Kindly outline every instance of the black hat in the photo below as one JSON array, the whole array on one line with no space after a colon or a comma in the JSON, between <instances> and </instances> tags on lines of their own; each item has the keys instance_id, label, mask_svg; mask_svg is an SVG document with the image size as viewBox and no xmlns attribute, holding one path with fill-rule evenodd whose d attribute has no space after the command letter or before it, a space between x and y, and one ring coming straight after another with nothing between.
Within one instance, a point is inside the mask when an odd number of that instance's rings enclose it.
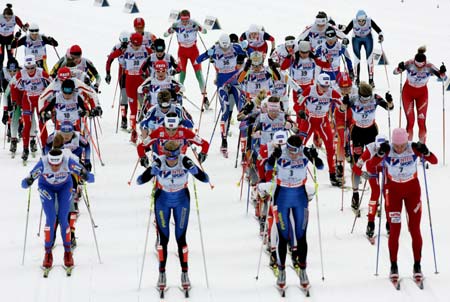
<instances>
[{"instance_id":1,"label":"black hat","mask_svg":"<svg viewBox=\"0 0 450 302\"><path fill-rule=\"evenodd\" d=\"M158 52L162 52L165 51L166 46L165 45L165 41L162 39L159 38L155 40L154 43L155 50Z\"/></svg>"},{"instance_id":2,"label":"black hat","mask_svg":"<svg viewBox=\"0 0 450 302\"><path fill-rule=\"evenodd\" d=\"M61 91L65 94L72 94L75 88L75 84L73 80L71 79L67 79L63 81L61 85Z\"/></svg>"},{"instance_id":3,"label":"black hat","mask_svg":"<svg viewBox=\"0 0 450 302\"><path fill-rule=\"evenodd\" d=\"M334 28L330 26L326 29L325 34L325 36L328 38L332 38L336 37L336 32Z\"/></svg>"}]
</instances>

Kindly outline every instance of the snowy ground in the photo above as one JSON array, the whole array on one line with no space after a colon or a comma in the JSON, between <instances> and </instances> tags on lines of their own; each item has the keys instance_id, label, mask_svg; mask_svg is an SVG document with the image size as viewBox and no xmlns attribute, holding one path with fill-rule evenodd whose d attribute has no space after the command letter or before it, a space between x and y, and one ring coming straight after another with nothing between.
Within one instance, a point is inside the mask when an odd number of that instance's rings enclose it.
<instances>
[{"instance_id":1,"label":"snowy ground","mask_svg":"<svg viewBox=\"0 0 450 302\"><path fill-rule=\"evenodd\" d=\"M157 277L157 261L153 248L155 233L152 225L147 249L142 291L137 290L149 210L151 187L127 186L136 158L136 150L128 141L129 135L122 132L115 134L116 106L111 110L114 88L103 83L101 98L103 106L101 149L106 166L101 167L96 160L96 183L88 188L93 211L103 264L98 262L88 215L84 207L77 225L78 247L74 256L76 266L72 278L66 278L62 269L56 266L47 280L41 277L40 266L44 252L42 235L37 237L40 208L36 185L32 191L25 265L21 264L28 191L20 189L20 181L38 158L31 159L28 167L22 167L19 157L11 161L7 149L0 152L0 161L3 168L0 225L0 234L3 242L0 246L0 296L2 301L109 301L158 301L154 287ZM385 34L384 48L391 63L388 67L390 88L387 83L383 66L376 66L375 82L380 93L390 90L394 97L397 108L391 117L393 125L398 125L399 78L392 75L392 69L399 61L411 58L422 43L428 46L427 56L437 67L443 61L450 63L447 51L450 47L449 18L450 3L446 1L370 1L366 0L332 1L283 1L284 5L274 1L221 1L191 0L180 6L180 1L137 1L141 14L131 15L121 12L125 1L111 0L108 8L93 7L93 0L74 1L22 0L13 2L15 12L24 20L38 23L43 33L55 37L60 43L58 50L61 56L71 44L77 43L82 47L84 55L95 63L103 77L106 57L122 30L132 30L132 19L137 16L145 17L148 29L159 36L169 25L167 18L171 9L189 8L193 17L202 23L206 15L216 15L225 31L240 33L252 23L262 24L280 42L289 34L298 35L305 26L313 22L316 12L323 9L339 23L347 24L358 9L364 9L382 28ZM354 234L350 234L353 216L350 206L351 192L344 192L344 211L340 213L341 191L329 185L327 171L319 172L319 201L323 246L325 281L321 281L316 212L316 204L312 202L308 236L309 240L308 271L312 286L311 301L449 301L448 292L450 262L446 256L450 254L449 233L446 222L448 207L445 187L450 182L450 170L441 163L427 170L429 192L432 211L439 274L435 275L427 210L423 212L422 228L424 240L422 265L425 276L425 291L420 291L412 281L412 255L410 238L405 226L402 233L399 254L399 270L403 279L401 292L395 291L388 280L389 261L386 236L381 237L379 277L375 277L376 247L370 246L364 237L368 196L364 197L363 218L358 220ZM218 130L205 166L215 187L213 191L205 184L197 184L210 290L206 286L195 203L192 197L188 242L190 250L190 275L193 285L191 301L279 301L279 296L274 287L275 279L267 266L268 260L265 254L259 280L255 281L260 244L257 234L258 227L250 212L246 215L245 189L243 200L239 201L239 189L236 185L242 170L234 168L237 132L235 126L230 141L230 159L224 160L219 154ZM442 85L433 79L429 83L428 145L442 160ZM182 294L178 289L180 273L174 242L171 242L167 271L169 290L165 301L183 301ZM287 281L289 285L286 301L298 301L305 298L296 286L297 278L292 271L288 271ZM200 95L193 73L189 70L186 84L188 97L198 103ZM200 134L209 140L214 120L214 110L205 113ZM379 111L377 120L381 131L387 135L387 116ZM203 36L206 45L210 46L220 34L218 30ZM62 248L59 240L55 252L55 265L62 264ZM56 60L55 51L48 49L50 67ZM211 76L208 85L209 96L215 93ZM191 105L187 104L197 122L199 114ZM170 52L176 56L176 43L172 42ZM17 56L23 58L22 49ZM425 189L422 198L425 206Z\"/></svg>"}]
</instances>

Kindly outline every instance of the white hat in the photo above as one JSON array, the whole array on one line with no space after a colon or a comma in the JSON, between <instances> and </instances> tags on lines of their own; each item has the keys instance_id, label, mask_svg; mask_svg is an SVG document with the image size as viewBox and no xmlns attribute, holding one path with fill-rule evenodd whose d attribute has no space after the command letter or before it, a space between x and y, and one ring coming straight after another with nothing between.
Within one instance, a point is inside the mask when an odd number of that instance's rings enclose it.
<instances>
[{"instance_id":1,"label":"white hat","mask_svg":"<svg viewBox=\"0 0 450 302\"><path fill-rule=\"evenodd\" d=\"M123 31L120 33L119 40L121 43L128 42L130 38L130 33L126 31Z\"/></svg>"},{"instance_id":2,"label":"white hat","mask_svg":"<svg viewBox=\"0 0 450 302\"><path fill-rule=\"evenodd\" d=\"M248 32L251 33L255 32L259 32L260 30L259 26L255 24L251 24L249 27Z\"/></svg>"},{"instance_id":3,"label":"white hat","mask_svg":"<svg viewBox=\"0 0 450 302\"><path fill-rule=\"evenodd\" d=\"M29 26L28 31L39 31L39 26L35 23L31 23Z\"/></svg>"},{"instance_id":4,"label":"white hat","mask_svg":"<svg viewBox=\"0 0 450 302\"><path fill-rule=\"evenodd\" d=\"M36 66L36 62L35 57L34 55L26 55L24 59L24 65L27 69L27 67L32 67Z\"/></svg>"},{"instance_id":5,"label":"white hat","mask_svg":"<svg viewBox=\"0 0 450 302\"><path fill-rule=\"evenodd\" d=\"M180 120L176 113L171 112L167 114L164 119L164 124L165 128L172 129L173 129L177 128L180 122Z\"/></svg>"},{"instance_id":6,"label":"white hat","mask_svg":"<svg viewBox=\"0 0 450 302\"><path fill-rule=\"evenodd\" d=\"M287 135L286 131L280 130L274 133L272 142L275 144L281 145L286 144L287 140Z\"/></svg>"},{"instance_id":7,"label":"white hat","mask_svg":"<svg viewBox=\"0 0 450 302\"><path fill-rule=\"evenodd\" d=\"M330 76L328 74L324 73L323 73L318 76L317 83L321 86L330 86L331 82Z\"/></svg>"},{"instance_id":8,"label":"white hat","mask_svg":"<svg viewBox=\"0 0 450 302\"><path fill-rule=\"evenodd\" d=\"M225 34L227 33L222 33L219 38L218 42L220 47L226 49L230 47L231 43L229 35Z\"/></svg>"},{"instance_id":9,"label":"white hat","mask_svg":"<svg viewBox=\"0 0 450 302\"><path fill-rule=\"evenodd\" d=\"M302 52L309 52L311 50L310 43L311 42L303 40L299 42L298 47L299 45L299 50Z\"/></svg>"},{"instance_id":10,"label":"white hat","mask_svg":"<svg viewBox=\"0 0 450 302\"><path fill-rule=\"evenodd\" d=\"M63 160L63 152L59 149L53 149L51 150L50 150L47 156L48 163L55 166L61 164Z\"/></svg>"}]
</instances>

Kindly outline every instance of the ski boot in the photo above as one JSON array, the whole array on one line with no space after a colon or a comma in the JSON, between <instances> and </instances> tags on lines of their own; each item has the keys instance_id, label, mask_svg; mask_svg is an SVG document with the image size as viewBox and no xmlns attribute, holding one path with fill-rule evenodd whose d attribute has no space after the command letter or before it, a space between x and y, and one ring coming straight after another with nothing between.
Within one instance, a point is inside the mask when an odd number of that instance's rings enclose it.
<instances>
[{"instance_id":1,"label":"ski boot","mask_svg":"<svg viewBox=\"0 0 450 302\"><path fill-rule=\"evenodd\" d=\"M359 199L359 193L358 191L354 191L353 194L351 204L352 209L356 216L360 217L360 213L359 206L360 206Z\"/></svg>"},{"instance_id":2,"label":"ski boot","mask_svg":"<svg viewBox=\"0 0 450 302\"><path fill-rule=\"evenodd\" d=\"M400 289L399 278L398 267L396 262L391 262L391 266L390 271L389 278L396 289L398 290Z\"/></svg>"},{"instance_id":3,"label":"ski boot","mask_svg":"<svg viewBox=\"0 0 450 302\"><path fill-rule=\"evenodd\" d=\"M284 288L286 284L286 273L285 269L280 267L279 269L279 273L277 278L277 282L276 282L278 287L280 288Z\"/></svg>"},{"instance_id":4,"label":"ski boot","mask_svg":"<svg viewBox=\"0 0 450 302\"><path fill-rule=\"evenodd\" d=\"M24 148L23 151L22 155L21 157L24 162L27 161L29 154L29 150L28 148Z\"/></svg>"},{"instance_id":5,"label":"ski boot","mask_svg":"<svg viewBox=\"0 0 450 302\"><path fill-rule=\"evenodd\" d=\"M53 263L53 256L51 250L50 251L46 251L45 254L42 266L43 268L47 268L47 269L52 267Z\"/></svg>"},{"instance_id":6,"label":"ski boot","mask_svg":"<svg viewBox=\"0 0 450 302\"><path fill-rule=\"evenodd\" d=\"M420 262L416 261L414 264L413 269L413 278L416 283L420 289L423 289L423 274L422 274Z\"/></svg>"},{"instance_id":7,"label":"ski boot","mask_svg":"<svg viewBox=\"0 0 450 302\"><path fill-rule=\"evenodd\" d=\"M35 153L37 150L37 146L36 141L33 137L30 141L30 148L32 153Z\"/></svg>"},{"instance_id":8,"label":"ski boot","mask_svg":"<svg viewBox=\"0 0 450 302\"><path fill-rule=\"evenodd\" d=\"M203 108L204 110L208 110L210 106L210 103L208 98L206 94L207 93L203 94L203 98L202 102Z\"/></svg>"},{"instance_id":9,"label":"ski boot","mask_svg":"<svg viewBox=\"0 0 450 302\"><path fill-rule=\"evenodd\" d=\"M343 177L344 172L344 168L342 162L338 162L336 165L336 178L342 179Z\"/></svg>"},{"instance_id":10,"label":"ski boot","mask_svg":"<svg viewBox=\"0 0 450 302\"><path fill-rule=\"evenodd\" d=\"M121 121L121 129L126 130L127 128L127 118L126 116L122 116Z\"/></svg>"},{"instance_id":11,"label":"ski boot","mask_svg":"<svg viewBox=\"0 0 450 302\"><path fill-rule=\"evenodd\" d=\"M159 272L158 282L157 283L157 287L161 290L163 290L166 286L166 273L164 272Z\"/></svg>"},{"instance_id":12,"label":"ski boot","mask_svg":"<svg viewBox=\"0 0 450 302\"><path fill-rule=\"evenodd\" d=\"M181 285L185 295L185 298L188 298L189 296L189 291L191 287L191 284L189 279L188 272L182 272L181 277Z\"/></svg>"},{"instance_id":13,"label":"ski boot","mask_svg":"<svg viewBox=\"0 0 450 302\"><path fill-rule=\"evenodd\" d=\"M72 252L70 251L65 251L64 254L64 266L66 267L70 267L74 266L74 261L72 256Z\"/></svg>"},{"instance_id":14,"label":"ski boot","mask_svg":"<svg viewBox=\"0 0 450 302\"><path fill-rule=\"evenodd\" d=\"M306 268L302 268L304 269L300 269L299 273L300 285L303 288L308 288L310 283L308 277L307 273L306 272Z\"/></svg>"},{"instance_id":15,"label":"ski boot","mask_svg":"<svg viewBox=\"0 0 450 302\"><path fill-rule=\"evenodd\" d=\"M133 142L131 143L136 144L137 142L138 135L136 130L134 129L132 129L131 134L130 142Z\"/></svg>"},{"instance_id":16,"label":"ski boot","mask_svg":"<svg viewBox=\"0 0 450 302\"><path fill-rule=\"evenodd\" d=\"M77 247L77 243L76 239L75 232L74 230L71 230L71 249L73 250Z\"/></svg>"},{"instance_id":17,"label":"ski boot","mask_svg":"<svg viewBox=\"0 0 450 302\"><path fill-rule=\"evenodd\" d=\"M18 139L16 138L11 138L11 142L9 151L14 154L15 152L16 154L17 149L17 145Z\"/></svg>"},{"instance_id":18,"label":"ski boot","mask_svg":"<svg viewBox=\"0 0 450 302\"><path fill-rule=\"evenodd\" d=\"M385 225L386 229L387 235L390 235L390 225L388 221L386 221L386 227Z\"/></svg>"},{"instance_id":19,"label":"ski boot","mask_svg":"<svg viewBox=\"0 0 450 302\"><path fill-rule=\"evenodd\" d=\"M366 232L367 237L369 238L373 238L374 234L375 224L373 221L369 221L367 225Z\"/></svg>"},{"instance_id":20,"label":"ski boot","mask_svg":"<svg viewBox=\"0 0 450 302\"><path fill-rule=\"evenodd\" d=\"M220 150L224 158L228 158L227 142L223 137L222 142Z\"/></svg>"},{"instance_id":21,"label":"ski boot","mask_svg":"<svg viewBox=\"0 0 450 302\"><path fill-rule=\"evenodd\" d=\"M333 186L340 187L342 186L342 180L337 178L336 175L336 173L330 173L329 176L331 185Z\"/></svg>"}]
</instances>

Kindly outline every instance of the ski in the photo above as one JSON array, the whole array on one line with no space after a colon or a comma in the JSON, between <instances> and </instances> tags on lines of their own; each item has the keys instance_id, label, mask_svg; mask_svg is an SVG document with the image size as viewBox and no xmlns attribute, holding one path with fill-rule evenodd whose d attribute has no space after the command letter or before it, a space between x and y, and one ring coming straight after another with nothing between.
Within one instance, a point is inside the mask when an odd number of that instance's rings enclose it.
<instances>
[{"instance_id":1,"label":"ski","mask_svg":"<svg viewBox=\"0 0 450 302\"><path fill-rule=\"evenodd\" d=\"M63 267L66 272L66 276L69 277L73 274L72 273L74 266L72 266L68 267L63 265Z\"/></svg>"},{"instance_id":2,"label":"ski","mask_svg":"<svg viewBox=\"0 0 450 302\"><path fill-rule=\"evenodd\" d=\"M307 284L300 284L299 289L300 287L300 290L304 293L306 297L310 297L310 289L311 285L309 283Z\"/></svg>"},{"instance_id":3,"label":"ski","mask_svg":"<svg viewBox=\"0 0 450 302\"><path fill-rule=\"evenodd\" d=\"M390 277L390 281L396 290L400 290L400 278L399 280L398 276L394 276L396 277Z\"/></svg>"},{"instance_id":4,"label":"ski","mask_svg":"<svg viewBox=\"0 0 450 302\"><path fill-rule=\"evenodd\" d=\"M14 159L16 155L15 151L14 153L11 153L11 158Z\"/></svg>"},{"instance_id":5,"label":"ski","mask_svg":"<svg viewBox=\"0 0 450 302\"><path fill-rule=\"evenodd\" d=\"M156 288L159 294L160 298L160 299L164 299L165 295L165 293L168 289L168 287L166 286L156 286Z\"/></svg>"},{"instance_id":6,"label":"ski","mask_svg":"<svg viewBox=\"0 0 450 302\"><path fill-rule=\"evenodd\" d=\"M361 216L361 210L360 209L356 209L352 208L352 210L356 217L360 218Z\"/></svg>"},{"instance_id":7,"label":"ski","mask_svg":"<svg viewBox=\"0 0 450 302\"><path fill-rule=\"evenodd\" d=\"M285 298L286 294L286 292L287 286L279 287L281 286L276 285L275 286L282 298Z\"/></svg>"},{"instance_id":8,"label":"ski","mask_svg":"<svg viewBox=\"0 0 450 302\"><path fill-rule=\"evenodd\" d=\"M179 289L184 293L184 297L187 298L191 297L190 296L190 294L191 286L189 286L183 287L185 286L180 286Z\"/></svg>"},{"instance_id":9,"label":"ski","mask_svg":"<svg viewBox=\"0 0 450 302\"><path fill-rule=\"evenodd\" d=\"M419 289L423 290L424 289L423 280L423 276L413 276L413 279L415 283L419 288Z\"/></svg>"},{"instance_id":10,"label":"ski","mask_svg":"<svg viewBox=\"0 0 450 302\"><path fill-rule=\"evenodd\" d=\"M27 161L25 160L23 160L22 164L23 162L23 166L27 166Z\"/></svg>"},{"instance_id":11,"label":"ski","mask_svg":"<svg viewBox=\"0 0 450 302\"><path fill-rule=\"evenodd\" d=\"M41 268L43 271L43 276L44 278L48 278L48 276L53 267L54 266L50 267L45 267L41 266Z\"/></svg>"}]
</instances>

